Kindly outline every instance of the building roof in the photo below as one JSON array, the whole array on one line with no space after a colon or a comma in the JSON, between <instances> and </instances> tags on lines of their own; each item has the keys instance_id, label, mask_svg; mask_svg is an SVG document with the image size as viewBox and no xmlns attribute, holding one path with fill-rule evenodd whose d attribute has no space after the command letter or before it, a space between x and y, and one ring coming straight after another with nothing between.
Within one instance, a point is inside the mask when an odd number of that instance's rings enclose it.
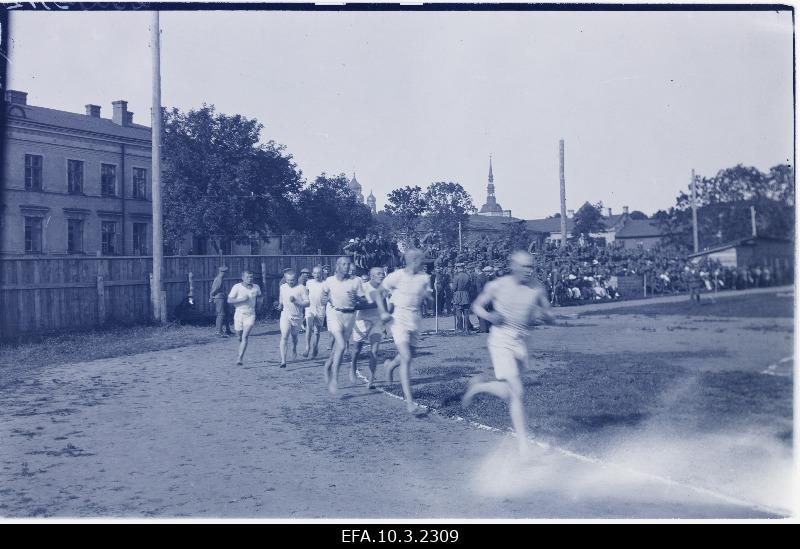
<instances>
[{"instance_id":1,"label":"building roof","mask_svg":"<svg viewBox=\"0 0 800 549\"><path fill-rule=\"evenodd\" d=\"M348 185L351 190L357 191L361 192L362 188L361 184L358 182L354 172L353 176Z\"/></svg>"},{"instance_id":2,"label":"building roof","mask_svg":"<svg viewBox=\"0 0 800 549\"><path fill-rule=\"evenodd\" d=\"M486 213L495 212L502 213L503 209L501 205L496 202L488 202L482 206L479 213Z\"/></svg>"},{"instance_id":3,"label":"building roof","mask_svg":"<svg viewBox=\"0 0 800 549\"><path fill-rule=\"evenodd\" d=\"M109 119L30 105L12 104L5 102L8 115L8 123L21 120L76 130L102 134L117 137L151 141L151 131L149 127L137 124L122 126Z\"/></svg>"},{"instance_id":4,"label":"building roof","mask_svg":"<svg viewBox=\"0 0 800 549\"><path fill-rule=\"evenodd\" d=\"M527 221L513 217L501 216L489 216L474 214L469 216L468 225L468 230L488 231L501 230L507 226L516 223L525 222L529 231L532 231L527 226Z\"/></svg>"},{"instance_id":5,"label":"building roof","mask_svg":"<svg viewBox=\"0 0 800 549\"><path fill-rule=\"evenodd\" d=\"M630 219L625 225L616 232L615 238L650 238L663 236L667 233L660 228L655 220L638 220Z\"/></svg>"},{"instance_id":6,"label":"building roof","mask_svg":"<svg viewBox=\"0 0 800 549\"><path fill-rule=\"evenodd\" d=\"M528 230L532 231L552 233L557 233L561 231L561 218L558 217L551 218L526 220L526 223ZM568 234L572 230L574 223L572 219L567 218L566 222Z\"/></svg>"},{"instance_id":7,"label":"building roof","mask_svg":"<svg viewBox=\"0 0 800 549\"><path fill-rule=\"evenodd\" d=\"M751 236L734 240L709 248L707 248L699 252L691 254L687 257L697 257L741 246L755 246L759 241L766 242L780 243L794 245L791 239L758 236L754 237Z\"/></svg>"}]
</instances>

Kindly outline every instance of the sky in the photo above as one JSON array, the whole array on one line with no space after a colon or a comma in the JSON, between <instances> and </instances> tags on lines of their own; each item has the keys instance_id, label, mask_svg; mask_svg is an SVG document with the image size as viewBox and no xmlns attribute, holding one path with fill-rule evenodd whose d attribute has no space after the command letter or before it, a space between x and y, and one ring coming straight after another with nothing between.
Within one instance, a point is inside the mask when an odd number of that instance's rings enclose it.
<instances>
[{"instance_id":1,"label":"sky","mask_svg":"<svg viewBox=\"0 0 800 549\"><path fill-rule=\"evenodd\" d=\"M648 213L674 205L677 193L688 186L692 169L705 176L740 163L766 170L779 163L793 163L792 24L790 12L208 12L162 12L162 104L186 110L208 103L227 114L240 114L263 122L262 139L285 144L309 182L322 172L355 174L366 195L373 190L380 210L389 190L406 185L426 186L435 181L459 181L479 208L485 201L489 155L492 159L497 201L516 218L541 218L559 211L558 140L565 139L567 209L578 209L585 201L598 202L618 213L625 206ZM150 13L93 13L11 12L9 88L28 92L29 104L83 113L85 103L101 104L103 117L111 117L111 101L126 99L136 122L149 125L151 93Z\"/></svg>"}]
</instances>

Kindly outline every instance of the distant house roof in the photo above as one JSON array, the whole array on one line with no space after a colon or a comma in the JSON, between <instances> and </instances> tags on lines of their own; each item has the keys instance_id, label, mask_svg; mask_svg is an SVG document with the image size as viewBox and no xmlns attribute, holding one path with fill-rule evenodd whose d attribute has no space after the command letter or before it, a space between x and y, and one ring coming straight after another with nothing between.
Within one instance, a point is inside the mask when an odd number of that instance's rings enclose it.
<instances>
[{"instance_id":1,"label":"distant house roof","mask_svg":"<svg viewBox=\"0 0 800 549\"><path fill-rule=\"evenodd\" d=\"M149 127L137 124L132 124L124 126L117 124L109 119L30 105L11 104L6 103L8 122L19 120L96 133L117 137L151 141L151 131Z\"/></svg>"},{"instance_id":2,"label":"distant house roof","mask_svg":"<svg viewBox=\"0 0 800 549\"><path fill-rule=\"evenodd\" d=\"M558 216L553 218L526 220L526 223L528 230L542 232L553 233L561 231L561 220ZM568 218L566 221L567 228L567 232L571 231L574 225L573 220Z\"/></svg>"},{"instance_id":3,"label":"distant house roof","mask_svg":"<svg viewBox=\"0 0 800 549\"><path fill-rule=\"evenodd\" d=\"M615 238L620 239L648 238L661 237L667 233L660 228L655 220L638 220L630 219L625 225L616 232Z\"/></svg>"},{"instance_id":4,"label":"distant house roof","mask_svg":"<svg viewBox=\"0 0 800 549\"><path fill-rule=\"evenodd\" d=\"M528 230L540 232L557 233L561 230L561 217L555 217L551 218L526 220ZM603 223L608 231L613 228L626 218L629 220L628 214L617 214L615 215L602 217ZM566 218L567 232L570 233L574 226L574 218Z\"/></svg>"},{"instance_id":5,"label":"distant house roof","mask_svg":"<svg viewBox=\"0 0 800 549\"><path fill-rule=\"evenodd\" d=\"M707 248L701 251L687 256L690 258L702 256L732 248L743 246L753 246L760 242L769 242L783 244L793 244L792 240L788 239L771 237L755 236L757 237L746 237L723 243L713 247Z\"/></svg>"}]
</instances>

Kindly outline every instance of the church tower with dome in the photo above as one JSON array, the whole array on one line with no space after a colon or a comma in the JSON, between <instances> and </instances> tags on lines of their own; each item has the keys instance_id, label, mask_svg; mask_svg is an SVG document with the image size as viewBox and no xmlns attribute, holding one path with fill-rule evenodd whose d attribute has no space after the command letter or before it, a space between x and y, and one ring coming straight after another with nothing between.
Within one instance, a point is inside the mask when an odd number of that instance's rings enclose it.
<instances>
[{"instance_id":1,"label":"church tower with dome","mask_svg":"<svg viewBox=\"0 0 800 549\"><path fill-rule=\"evenodd\" d=\"M369 195L366 200L368 207L369 207L372 214L375 215L377 214L376 202L376 198L371 190L370 194Z\"/></svg>"},{"instance_id":2,"label":"church tower with dome","mask_svg":"<svg viewBox=\"0 0 800 549\"><path fill-rule=\"evenodd\" d=\"M501 206L497 201L495 195L495 190L492 165L492 159L490 154L489 169L487 191L487 196L486 203L481 208L477 215L488 216L496 216L511 217L511 210L503 210Z\"/></svg>"},{"instance_id":3,"label":"church tower with dome","mask_svg":"<svg viewBox=\"0 0 800 549\"><path fill-rule=\"evenodd\" d=\"M362 192L362 188L361 184L357 181L356 176L354 171L353 176L348 185L349 188L356 198L359 203L364 203L364 197Z\"/></svg>"}]
</instances>

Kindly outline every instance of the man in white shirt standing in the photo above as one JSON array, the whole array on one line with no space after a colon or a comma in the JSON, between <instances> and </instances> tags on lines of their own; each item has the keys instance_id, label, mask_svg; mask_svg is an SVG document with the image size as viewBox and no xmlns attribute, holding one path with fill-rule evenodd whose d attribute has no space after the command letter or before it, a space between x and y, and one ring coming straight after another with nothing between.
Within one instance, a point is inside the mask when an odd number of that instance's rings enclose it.
<instances>
[{"instance_id":1,"label":"man in white shirt standing","mask_svg":"<svg viewBox=\"0 0 800 549\"><path fill-rule=\"evenodd\" d=\"M351 262L348 257L339 257L337 260L334 275L327 278L322 284L322 288L324 296L323 301L328 304L326 318L328 328L334 339L334 345L332 353L326 361L324 368L325 379L329 392L335 394L337 390L339 369L342 361L347 341L350 337L355 320L355 305L357 301L361 283L360 278L350 278L349 274Z\"/></svg>"},{"instance_id":2,"label":"man in white shirt standing","mask_svg":"<svg viewBox=\"0 0 800 549\"><path fill-rule=\"evenodd\" d=\"M279 287L279 302L281 306L280 327L281 337L279 347L281 359L280 368L286 368L286 356L290 336L292 340L293 359L297 358L297 340L303 317L303 308L309 304L308 291L302 284L298 284L297 275L294 270L289 270L284 274L286 282Z\"/></svg>"},{"instance_id":3,"label":"man in white shirt standing","mask_svg":"<svg viewBox=\"0 0 800 549\"><path fill-rule=\"evenodd\" d=\"M508 403L512 422L518 441L521 454L528 454L527 433L523 400L524 390L519 371L528 367L527 337L531 326L540 323L553 324L554 320L551 312L546 289L533 279L534 266L533 255L524 251L516 251L510 258L511 273L486 284L472 306L475 313L491 323L487 344L497 381L486 381L479 376L472 379L461 403L467 407L478 393L488 393L503 399ZM486 311L490 303L494 310Z\"/></svg>"},{"instance_id":4,"label":"man in white shirt standing","mask_svg":"<svg viewBox=\"0 0 800 549\"><path fill-rule=\"evenodd\" d=\"M324 281L322 267L319 264L312 269L312 278L306 282L306 287L308 291L309 305L305 308L306 328L306 349L303 355L307 359L310 353L312 358L316 358L318 351L318 347L320 334L325 318L325 306L322 301L323 294L322 285Z\"/></svg>"},{"instance_id":5,"label":"man in white shirt standing","mask_svg":"<svg viewBox=\"0 0 800 549\"><path fill-rule=\"evenodd\" d=\"M386 274L380 267L373 267L369 272L369 280L365 283L362 278L362 292L365 302L357 311L352 340L356 345L352 352L350 379L355 383L356 377L358 356L365 342L369 344L369 389L373 388L374 378L376 369L379 346L383 336L384 327L380 317L380 311L376 302L385 300L386 292L381 286Z\"/></svg>"},{"instance_id":6,"label":"man in white shirt standing","mask_svg":"<svg viewBox=\"0 0 800 549\"><path fill-rule=\"evenodd\" d=\"M394 368L400 367L400 378L408 412L417 413L419 408L413 403L410 382L410 369L416 346L421 318L420 310L422 301L432 301L432 290L430 286L430 277L422 271L423 259L422 252L416 249L410 249L405 252L405 267L391 273L384 279L382 286L391 296L393 311L391 315L381 300L377 301L381 320L390 324L390 330L398 352L397 357L384 363L388 380L391 381Z\"/></svg>"},{"instance_id":7,"label":"man in white shirt standing","mask_svg":"<svg viewBox=\"0 0 800 549\"><path fill-rule=\"evenodd\" d=\"M233 286L228 296L227 302L235 306L234 323L234 328L239 337L240 343L236 365L243 365L243 357L247 347L248 337L255 323L257 300L262 295L260 287L252 282L253 276L251 271L246 270L242 272L242 281Z\"/></svg>"}]
</instances>

